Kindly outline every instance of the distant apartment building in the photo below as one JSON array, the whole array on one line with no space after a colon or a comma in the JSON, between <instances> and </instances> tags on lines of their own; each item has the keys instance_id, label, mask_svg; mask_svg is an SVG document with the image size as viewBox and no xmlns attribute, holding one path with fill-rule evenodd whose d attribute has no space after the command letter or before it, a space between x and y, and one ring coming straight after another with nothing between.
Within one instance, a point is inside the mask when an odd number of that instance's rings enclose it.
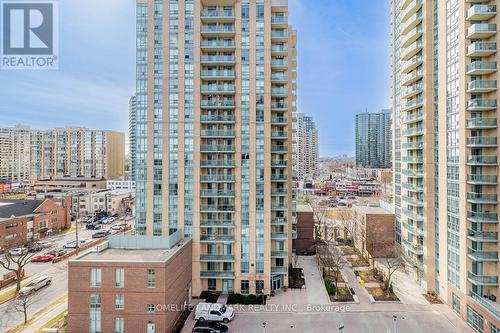
<instances>
[{"instance_id":1,"label":"distant apartment building","mask_svg":"<svg viewBox=\"0 0 500 333\"><path fill-rule=\"evenodd\" d=\"M174 328L190 301L191 293L192 261L192 241L188 239L179 240L180 231L168 236L133 236L123 235L110 237L107 242L69 261L68 268L68 332L97 332L108 333L145 332L149 333L174 332Z\"/></svg>"},{"instance_id":2,"label":"distant apartment building","mask_svg":"<svg viewBox=\"0 0 500 333\"><path fill-rule=\"evenodd\" d=\"M0 199L0 252L9 247L23 245L28 242L38 240L58 232L71 226L71 198L67 197L60 200L53 199L33 200L18 200Z\"/></svg>"},{"instance_id":3,"label":"distant apartment building","mask_svg":"<svg viewBox=\"0 0 500 333\"><path fill-rule=\"evenodd\" d=\"M135 181L136 175L135 165L136 161L136 151L137 141L136 143L137 133L136 129L137 127L137 101L136 96L131 96L129 103L129 148L130 170L130 179Z\"/></svg>"},{"instance_id":4,"label":"distant apartment building","mask_svg":"<svg viewBox=\"0 0 500 333\"><path fill-rule=\"evenodd\" d=\"M136 188L136 186L135 181L131 180L107 180L106 184L106 188L111 190L124 189L129 189L131 190Z\"/></svg>"},{"instance_id":5,"label":"distant apartment building","mask_svg":"<svg viewBox=\"0 0 500 333\"><path fill-rule=\"evenodd\" d=\"M498 28L497 1L479 0L455 1L428 1L392 0L393 89L394 167L394 197L396 221L396 236L404 250L411 276L427 290L435 293L443 300L477 332L500 332L499 240L498 129Z\"/></svg>"},{"instance_id":6,"label":"distant apartment building","mask_svg":"<svg viewBox=\"0 0 500 333\"><path fill-rule=\"evenodd\" d=\"M286 0L204 1L187 0L158 2L137 0L136 157L135 162L137 200L136 211L136 229L138 233L148 235L167 235L179 229L193 238L193 294L197 296L204 290L214 290L226 293L248 290L253 294L257 290L267 293L288 285L288 271L292 250L292 113L295 109L296 61L296 32L288 25L288 4Z\"/></svg>"},{"instance_id":7,"label":"distant apartment building","mask_svg":"<svg viewBox=\"0 0 500 333\"><path fill-rule=\"evenodd\" d=\"M0 183L8 183L28 181L30 177L30 134L31 132L29 127L19 125L14 127L0 127Z\"/></svg>"},{"instance_id":8,"label":"distant apartment building","mask_svg":"<svg viewBox=\"0 0 500 333\"><path fill-rule=\"evenodd\" d=\"M93 130L76 127L67 127L47 130L32 130L31 135L31 180L64 178L69 177L77 177L102 179L111 179L118 178L124 175L125 152L125 137L123 133L104 130Z\"/></svg>"},{"instance_id":9,"label":"distant apartment building","mask_svg":"<svg viewBox=\"0 0 500 333\"><path fill-rule=\"evenodd\" d=\"M295 120L294 124L293 143L293 156L294 170L298 179L301 180L312 179L317 172L318 168L319 150L319 146L318 131L312 117L308 116L304 113L296 113L294 116Z\"/></svg>"},{"instance_id":10,"label":"distant apartment building","mask_svg":"<svg viewBox=\"0 0 500 333\"><path fill-rule=\"evenodd\" d=\"M391 157L392 143L391 130L391 110L389 109L376 113L367 113L357 114L355 120L355 134L356 156L356 164L358 167L371 168L390 168L392 162Z\"/></svg>"}]
</instances>

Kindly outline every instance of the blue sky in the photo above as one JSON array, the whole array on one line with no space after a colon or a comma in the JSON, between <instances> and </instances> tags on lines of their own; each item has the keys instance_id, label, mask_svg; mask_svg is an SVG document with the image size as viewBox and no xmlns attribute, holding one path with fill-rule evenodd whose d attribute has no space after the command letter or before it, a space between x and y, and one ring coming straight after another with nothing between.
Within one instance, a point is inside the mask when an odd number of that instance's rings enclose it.
<instances>
[{"instance_id":1,"label":"blue sky","mask_svg":"<svg viewBox=\"0 0 500 333\"><path fill-rule=\"evenodd\" d=\"M128 99L135 89L135 0L65 0L60 2L60 67L58 71L0 71L0 125L26 124L36 128L46 128L69 125L128 131ZM290 22L298 32L298 106L300 111L308 113L314 117L320 133L320 155L354 154L354 114L365 110L374 111L390 106L390 51L389 0L289 0L290 10Z\"/></svg>"}]
</instances>

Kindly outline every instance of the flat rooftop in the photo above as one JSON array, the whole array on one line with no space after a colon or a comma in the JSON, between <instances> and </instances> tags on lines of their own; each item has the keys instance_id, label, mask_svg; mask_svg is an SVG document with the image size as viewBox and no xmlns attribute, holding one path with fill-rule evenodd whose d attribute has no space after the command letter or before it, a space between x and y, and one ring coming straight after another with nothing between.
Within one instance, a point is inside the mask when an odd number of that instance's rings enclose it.
<instances>
[{"instance_id":1,"label":"flat rooftop","mask_svg":"<svg viewBox=\"0 0 500 333\"><path fill-rule=\"evenodd\" d=\"M185 247L192 239L186 238L188 239L183 239L170 248L160 249L138 249L110 248L100 249L99 245L97 248L87 252L72 260L74 262L87 262L91 261L106 262L157 262L155 263L167 262L176 253Z\"/></svg>"},{"instance_id":2,"label":"flat rooftop","mask_svg":"<svg viewBox=\"0 0 500 333\"><path fill-rule=\"evenodd\" d=\"M298 204L296 207L296 211L299 212L313 212L313 211L310 205L304 204Z\"/></svg>"},{"instance_id":3,"label":"flat rooftop","mask_svg":"<svg viewBox=\"0 0 500 333\"><path fill-rule=\"evenodd\" d=\"M392 212L386 209L379 206L377 206L355 205L355 208L362 211L366 214L384 214L388 215L389 214L393 214Z\"/></svg>"}]
</instances>

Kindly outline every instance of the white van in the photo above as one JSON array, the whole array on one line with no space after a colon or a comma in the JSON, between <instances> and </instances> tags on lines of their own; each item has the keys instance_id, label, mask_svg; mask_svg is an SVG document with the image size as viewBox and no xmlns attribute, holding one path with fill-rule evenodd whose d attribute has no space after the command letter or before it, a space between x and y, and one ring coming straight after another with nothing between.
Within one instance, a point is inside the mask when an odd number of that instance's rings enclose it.
<instances>
[{"instance_id":1,"label":"white van","mask_svg":"<svg viewBox=\"0 0 500 333\"><path fill-rule=\"evenodd\" d=\"M213 303L199 303L196 308L195 313L195 320L202 319L200 320L217 321L221 321L227 323L234 318L234 310L232 307L221 304Z\"/></svg>"}]
</instances>

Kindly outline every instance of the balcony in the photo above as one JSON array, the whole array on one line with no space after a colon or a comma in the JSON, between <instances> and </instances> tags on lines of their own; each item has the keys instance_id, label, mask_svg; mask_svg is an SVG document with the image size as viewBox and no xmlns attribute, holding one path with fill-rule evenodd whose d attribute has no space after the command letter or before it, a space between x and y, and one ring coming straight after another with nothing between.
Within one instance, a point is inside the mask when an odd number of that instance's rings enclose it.
<instances>
[{"instance_id":1,"label":"balcony","mask_svg":"<svg viewBox=\"0 0 500 333\"><path fill-rule=\"evenodd\" d=\"M421 164L425 161L424 160L422 156L406 156L402 157L402 163L417 164Z\"/></svg>"},{"instance_id":2,"label":"balcony","mask_svg":"<svg viewBox=\"0 0 500 333\"><path fill-rule=\"evenodd\" d=\"M467 202L475 204L482 204L486 205L487 204L496 205L498 202L497 198L497 194L491 193L486 193L468 192L467 195Z\"/></svg>"},{"instance_id":3,"label":"balcony","mask_svg":"<svg viewBox=\"0 0 500 333\"><path fill-rule=\"evenodd\" d=\"M287 175L274 174L272 175L271 176L271 180L275 182L286 182L288 179Z\"/></svg>"},{"instance_id":4,"label":"balcony","mask_svg":"<svg viewBox=\"0 0 500 333\"><path fill-rule=\"evenodd\" d=\"M286 267L278 266L274 266L272 267L271 268L271 274L274 275L284 275L288 274L288 268Z\"/></svg>"},{"instance_id":5,"label":"balcony","mask_svg":"<svg viewBox=\"0 0 500 333\"><path fill-rule=\"evenodd\" d=\"M234 11L230 10L219 11L215 10L205 10L203 11L202 11L200 16L202 21L205 22L229 22L234 21L235 17L235 15Z\"/></svg>"},{"instance_id":6,"label":"balcony","mask_svg":"<svg viewBox=\"0 0 500 333\"><path fill-rule=\"evenodd\" d=\"M222 160L218 159L220 160L201 160L200 162L200 166L203 167L225 167L230 168L235 167L235 160Z\"/></svg>"},{"instance_id":7,"label":"balcony","mask_svg":"<svg viewBox=\"0 0 500 333\"><path fill-rule=\"evenodd\" d=\"M231 84L221 85L212 84L210 85L202 85L201 88L201 93L206 94L234 94L235 92L235 86Z\"/></svg>"},{"instance_id":8,"label":"balcony","mask_svg":"<svg viewBox=\"0 0 500 333\"><path fill-rule=\"evenodd\" d=\"M419 236L423 236L424 232L423 233L423 229L418 228L411 224L403 222L402 225L408 232L414 235Z\"/></svg>"},{"instance_id":9,"label":"balcony","mask_svg":"<svg viewBox=\"0 0 500 333\"><path fill-rule=\"evenodd\" d=\"M423 33L423 29L421 26L417 26L417 27L413 29L407 34L406 34L401 43L401 47L403 48L407 48L409 46L419 38L421 37Z\"/></svg>"},{"instance_id":10,"label":"balcony","mask_svg":"<svg viewBox=\"0 0 500 333\"><path fill-rule=\"evenodd\" d=\"M409 74L405 75L405 76L401 83L402 86L409 86L422 79L423 75L423 70L421 69L414 71Z\"/></svg>"},{"instance_id":11,"label":"balcony","mask_svg":"<svg viewBox=\"0 0 500 333\"><path fill-rule=\"evenodd\" d=\"M485 93L492 92L497 90L497 81L495 80L485 80L477 79L468 83L467 90L468 93Z\"/></svg>"},{"instance_id":12,"label":"balcony","mask_svg":"<svg viewBox=\"0 0 500 333\"><path fill-rule=\"evenodd\" d=\"M497 243L498 241L498 233L496 232L487 232L477 231L469 229L467 238L472 241L476 242L489 243Z\"/></svg>"},{"instance_id":13,"label":"balcony","mask_svg":"<svg viewBox=\"0 0 500 333\"><path fill-rule=\"evenodd\" d=\"M272 251L271 254L271 258L284 258L284 259L288 258L288 252L284 251Z\"/></svg>"},{"instance_id":14,"label":"balcony","mask_svg":"<svg viewBox=\"0 0 500 333\"><path fill-rule=\"evenodd\" d=\"M476 166L496 166L498 165L497 160L497 156L479 155L469 155L467 161L467 165Z\"/></svg>"},{"instance_id":15,"label":"balcony","mask_svg":"<svg viewBox=\"0 0 500 333\"><path fill-rule=\"evenodd\" d=\"M476 212L468 211L467 214L467 220L474 223L487 224L498 224L498 214L496 213L484 212Z\"/></svg>"},{"instance_id":16,"label":"balcony","mask_svg":"<svg viewBox=\"0 0 500 333\"><path fill-rule=\"evenodd\" d=\"M273 30L271 33L271 37L273 40L277 40L286 41L288 40L288 33L287 31Z\"/></svg>"},{"instance_id":17,"label":"balcony","mask_svg":"<svg viewBox=\"0 0 500 333\"><path fill-rule=\"evenodd\" d=\"M419 11L409 17L406 22L402 25L401 32L402 36L407 34L418 25L422 22L423 18L423 14L422 11Z\"/></svg>"},{"instance_id":18,"label":"balcony","mask_svg":"<svg viewBox=\"0 0 500 333\"><path fill-rule=\"evenodd\" d=\"M500 320L500 304L496 302L490 300L486 297L475 294L475 293L471 291L470 290L469 295L472 299L486 310L492 314L498 320ZM497 282L498 284L498 280L497 278Z\"/></svg>"},{"instance_id":19,"label":"balcony","mask_svg":"<svg viewBox=\"0 0 500 333\"><path fill-rule=\"evenodd\" d=\"M205 175L201 175L200 178L201 182L233 182L235 181L235 177L234 175L214 174L209 174L211 175L203 174Z\"/></svg>"},{"instance_id":20,"label":"balcony","mask_svg":"<svg viewBox=\"0 0 500 333\"><path fill-rule=\"evenodd\" d=\"M288 54L288 47L285 45L272 45L271 48L271 53L277 55L284 55Z\"/></svg>"},{"instance_id":21,"label":"balcony","mask_svg":"<svg viewBox=\"0 0 500 333\"><path fill-rule=\"evenodd\" d=\"M416 98L407 101L404 106L401 110L401 112L406 112L414 110L423 106L423 98Z\"/></svg>"},{"instance_id":22,"label":"balcony","mask_svg":"<svg viewBox=\"0 0 500 333\"><path fill-rule=\"evenodd\" d=\"M231 138L235 137L236 133L234 130L201 130L201 134L200 132L201 137L218 138Z\"/></svg>"},{"instance_id":23,"label":"balcony","mask_svg":"<svg viewBox=\"0 0 500 333\"><path fill-rule=\"evenodd\" d=\"M274 196L287 196L288 194L288 192L286 188L273 188L271 191L271 195Z\"/></svg>"},{"instance_id":24,"label":"balcony","mask_svg":"<svg viewBox=\"0 0 500 333\"><path fill-rule=\"evenodd\" d=\"M205 228L235 228L235 224L233 220L213 219L208 219L206 220L201 220L200 223L200 227Z\"/></svg>"},{"instance_id":25,"label":"balcony","mask_svg":"<svg viewBox=\"0 0 500 333\"><path fill-rule=\"evenodd\" d=\"M419 127L412 127L402 131L402 135L405 136L409 137L410 136L419 136L424 134L424 132L423 127L417 126Z\"/></svg>"},{"instance_id":26,"label":"balcony","mask_svg":"<svg viewBox=\"0 0 500 333\"><path fill-rule=\"evenodd\" d=\"M416 141L414 142L407 142L402 144L402 148L409 150L419 150L423 149L424 145L423 141Z\"/></svg>"},{"instance_id":27,"label":"balcony","mask_svg":"<svg viewBox=\"0 0 500 333\"><path fill-rule=\"evenodd\" d=\"M468 257L477 262L495 262L499 260L497 251L491 251L477 250L470 248L468 248Z\"/></svg>"},{"instance_id":28,"label":"balcony","mask_svg":"<svg viewBox=\"0 0 500 333\"><path fill-rule=\"evenodd\" d=\"M271 225L275 226L288 225L288 222L286 218L282 217L276 217L271 220Z\"/></svg>"},{"instance_id":29,"label":"balcony","mask_svg":"<svg viewBox=\"0 0 500 333\"><path fill-rule=\"evenodd\" d=\"M405 22L409 19L411 15L415 14L421 7L422 9L423 0L413 0L409 3L408 3L403 11L401 22Z\"/></svg>"},{"instance_id":30,"label":"balcony","mask_svg":"<svg viewBox=\"0 0 500 333\"><path fill-rule=\"evenodd\" d=\"M283 59L273 59L271 62L271 66L274 68L288 68L288 64L287 60Z\"/></svg>"},{"instance_id":31,"label":"balcony","mask_svg":"<svg viewBox=\"0 0 500 333\"><path fill-rule=\"evenodd\" d=\"M235 277L234 272L230 271L218 270L210 270L206 271L200 271L200 277L203 278L226 279L234 279Z\"/></svg>"},{"instance_id":32,"label":"balcony","mask_svg":"<svg viewBox=\"0 0 500 333\"><path fill-rule=\"evenodd\" d=\"M271 150L274 153L287 153L288 151L288 146L284 145L272 145Z\"/></svg>"},{"instance_id":33,"label":"balcony","mask_svg":"<svg viewBox=\"0 0 500 333\"><path fill-rule=\"evenodd\" d=\"M273 102L271 105L272 112L273 111L286 111L288 108L288 104L283 102Z\"/></svg>"},{"instance_id":34,"label":"balcony","mask_svg":"<svg viewBox=\"0 0 500 333\"><path fill-rule=\"evenodd\" d=\"M201 108L208 109L233 109L235 106L235 102L232 100L201 100Z\"/></svg>"},{"instance_id":35,"label":"balcony","mask_svg":"<svg viewBox=\"0 0 500 333\"><path fill-rule=\"evenodd\" d=\"M284 88L273 88L271 91L271 95L274 97L283 97L288 96L288 90Z\"/></svg>"},{"instance_id":36,"label":"balcony","mask_svg":"<svg viewBox=\"0 0 500 333\"><path fill-rule=\"evenodd\" d=\"M467 65L467 69L466 74L469 75L485 75L493 73L497 71L497 62L495 61L475 61Z\"/></svg>"},{"instance_id":37,"label":"balcony","mask_svg":"<svg viewBox=\"0 0 500 333\"><path fill-rule=\"evenodd\" d=\"M201 49L208 50L229 51L233 51L235 48L235 43L234 41L222 40L202 40L201 43Z\"/></svg>"},{"instance_id":38,"label":"balcony","mask_svg":"<svg viewBox=\"0 0 500 333\"><path fill-rule=\"evenodd\" d=\"M287 139L288 137L288 133L285 131L275 131L271 133L271 138L274 139Z\"/></svg>"},{"instance_id":39,"label":"balcony","mask_svg":"<svg viewBox=\"0 0 500 333\"><path fill-rule=\"evenodd\" d=\"M403 209L403 213L409 218L414 221L419 222L423 222L424 220L424 216L421 214L417 213L412 210L408 209Z\"/></svg>"},{"instance_id":40,"label":"balcony","mask_svg":"<svg viewBox=\"0 0 500 333\"><path fill-rule=\"evenodd\" d=\"M200 120L201 122L210 123L234 123L235 121L235 117L231 115L202 115L200 116Z\"/></svg>"},{"instance_id":41,"label":"balcony","mask_svg":"<svg viewBox=\"0 0 500 333\"><path fill-rule=\"evenodd\" d=\"M468 101L467 110L470 111L488 111L497 109L497 100L495 99L473 99Z\"/></svg>"},{"instance_id":42,"label":"balcony","mask_svg":"<svg viewBox=\"0 0 500 333\"><path fill-rule=\"evenodd\" d=\"M421 270L424 268L423 261L417 259L416 261L412 256L411 256L406 253L403 253L403 257L406 262L411 266L417 268Z\"/></svg>"},{"instance_id":43,"label":"balcony","mask_svg":"<svg viewBox=\"0 0 500 333\"><path fill-rule=\"evenodd\" d=\"M235 146L231 145L201 145L200 150L200 152L235 152L236 148Z\"/></svg>"},{"instance_id":44,"label":"balcony","mask_svg":"<svg viewBox=\"0 0 500 333\"><path fill-rule=\"evenodd\" d=\"M467 17L466 19L470 21L486 21L495 16L496 14L496 6L494 5L480 5L476 4L471 7L467 12Z\"/></svg>"},{"instance_id":45,"label":"balcony","mask_svg":"<svg viewBox=\"0 0 500 333\"><path fill-rule=\"evenodd\" d=\"M287 210L287 205L285 204L273 204L275 205L271 205L271 210L274 211L283 211Z\"/></svg>"},{"instance_id":46,"label":"balcony","mask_svg":"<svg viewBox=\"0 0 500 333\"><path fill-rule=\"evenodd\" d=\"M498 184L497 175L489 174L468 174L467 177L467 183L473 185L496 185Z\"/></svg>"},{"instance_id":47,"label":"balcony","mask_svg":"<svg viewBox=\"0 0 500 333\"><path fill-rule=\"evenodd\" d=\"M491 137L481 136L477 136L475 137L471 137L467 138L467 144L466 142L467 147L484 147L486 148L497 147L497 138L492 136Z\"/></svg>"},{"instance_id":48,"label":"balcony","mask_svg":"<svg viewBox=\"0 0 500 333\"><path fill-rule=\"evenodd\" d=\"M471 272L468 272L468 281L475 285L480 286L498 286L498 276L490 275L477 275Z\"/></svg>"},{"instance_id":49,"label":"balcony","mask_svg":"<svg viewBox=\"0 0 500 333\"><path fill-rule=\"evenodd\" d=\"M206 235L202 234L201 236L200 234L200 242L205 243L234 243L235 241L235 237L230 235L222 235L210 234Z\"/></svg>"},{"instance_id":50,"label":"balcony","mask_svg":"<svg viewBox=\"0 0 500 333\"><path fill-rule=\"evenodd\" d=\"M279 82L281 83L288 82L288 76L286 74L282 73L273 73L271 76L271 81L274 82Z\"/></svg>"},{"instance_id":51,"label":"balcony","mask_svg":"<svg viewBox=\"0 0 500 333\"><path fill-rule=\"evenodd\" d=\"M200 196L203 197L234 197L235 193L235 191L229 190L206 189L202 189L201 191L200 189Z\"/></svg>"},{"instance_id":52,"label":"balcony","mask_svg":"<svg viewBox=\"0 0 500 333\"><path fill-rule=\"evenodd\" d=\"M218 79L235 79L235 71L233 70L202 70L201 73L201 78L204 79L211 79L209 80Z\"/></svg>"},{"instance_id":53,"label":"balcony","mask_svg":"<svg viewBox=\"0 0 500 333\"><path fill-rule=\"evenodd\" d=\"M420 185L408 183L404 183L402 186L404 189L411 193L423 193L424 189L423 185Z\"/></svg>"},{"instance_id":54,"label":"balcony","mask_svg":"<svg viewBox=\"0 0 500 333\"><path fill-rule=\"evenodd\" d=\"M235 259L234 255L230 254L225 254L210 253L206 254L200 254L200 261L203 262L233 262L236 260Z\"/></svg>"},{"instance_id":55,"label":"balcony","mask_svg":"<svg viewBox=\"0 0 500 333\"><path fill-rule=\"evenodd\" d=\"M424 251L423 250L423 246L419 244L415 243L412 242L406 239L403 239L403 246L411 252L417 255L423 255Z\"/></svg>"},{"instance_id":56,"label":"balcony","mask_svg":"<svg viewBox=\"0 0 500 333\"><path fill-rule=\"evenodd\" d=\"M402 72L403 74L407 74L414 70L415 69L423 63L423 56L421 55L416 55L409 60L404 62L402 66Z\"/></svg>"},{"instance_id":57,"label":"balcony","mask_svg":"<svg viewBox=\"0 0 500 333\"><path fill-rule=\"evenodd\" d=\"M407 204L414 207L419 208L423 207L424 205L423 199L407 196L402 196L402 200Z\"/></svg>"},{"instance_id":58,"label":"balcony","mask_svg":"<svg viewBox=\"0 0 500 333\"><path fill-rule=\"evenodd\" d=\"M497 25L495 24L481 23L473 23L467 30L467 38L472 39L479 39L488 38L494 36L497 32Z\"/></svg>"},{"instance_id":59,"label":"balcony","mask_svg":"<svg viewBox=\"0 0 500 333\"><path fill-rule=\"evenodd\" d=\"M201 33L202 35L215 36L231 36L235 34L235 30L234 26L230 25L205 25L201 26Z\"/></svg>"},{"instance_id":60,"label":"balcony","mask_svg":"<svg viewBox=\"0 0 500 333\"><path fill-rule=\"evenodd\" d=\"M288 118L286 117L274 117L271 119L271 123L274 125L288 125ZM496 118L495 119L496 121Z\"/></svg>"},{"instance_id":61,"label":"balcony","mask_svg":"<svg viewBox=\"0 0 500 333\"><path fill-rule=\"evenodd\" d=\"M201 56L201 63L204 64L223 64L221 65L230 64L235 64L235 57L231 55L205 55Z\"/></svg>"},{"instance_id":62,"label":"balcony","mask_svg":"<svg viewBox=\"0 0 500 333\"><path fill-rule=\"evenodd\" d=\"M470 129L496 129L497 127L497 118L476 117L478 118L474 118L467 120L467 128Z\"/></svg>"},{"instance_id":63,"label":"balcony","mask_svg":"<svg viewBox=\"0 0 500 333\"><path fill-rule=\"evenodd\" d=\"M476 41L478 42L474 42L468 47L468 51L467 56L470 57L486 57L495 54L497 51L497 43L495 42L484 42Z\"/></svg>"},{"instance_id":64,"label":"balcony","mask_svg":"<svg viewBox=\"0 0 500 333\"><path fill-rule=\"evenodd\" d=\"M271 19L271 24L274 26L281 26L285 27L288 26L288 18L284 16L273 16Z\"/></svg>"},{"instance_id":65,"label":"balcony","mask_svg":"<svg viewBox=\"0 0 500 333\"><path fill-rule=\"evenodd\" d=\"M285 232L275 232L271 233L271 239L276 240L284 240L288 239L287 233Z\"/></svg>"},{"instance_id":66,"label":"balcony","mask_svg":"<svg viewBox=\"0 0 500 333\"><path fill-rule=\"evenodd\" d=\"M416 41L408 47L402 51L401 61L406 61L410 59L414 56L418 54L417 53L421 51L423 47L423 42L420 40L418 40Z\"/></svg>"},{"instance_id":67,"label":"balcony","mask_svg":"<svg viewBox=\"0 0 500 333\"><path fill-rule=\"evenodd\" d=\"M272 160L271 162L271 166L274 168L284 168L288 166L288 164L286 160Z\"/></svg>"},{"instance_id":68,"label":"balcony","mask_svg":"<svg viewBox=\"0 0 500 333\"><path fill-rule=\"evenodd\" d=\"M410 86L405 90L403 92L402 98L405 99L407 99L419 94L423 92L423 83L420 83Z\"/></svg>"}]
</instances>

